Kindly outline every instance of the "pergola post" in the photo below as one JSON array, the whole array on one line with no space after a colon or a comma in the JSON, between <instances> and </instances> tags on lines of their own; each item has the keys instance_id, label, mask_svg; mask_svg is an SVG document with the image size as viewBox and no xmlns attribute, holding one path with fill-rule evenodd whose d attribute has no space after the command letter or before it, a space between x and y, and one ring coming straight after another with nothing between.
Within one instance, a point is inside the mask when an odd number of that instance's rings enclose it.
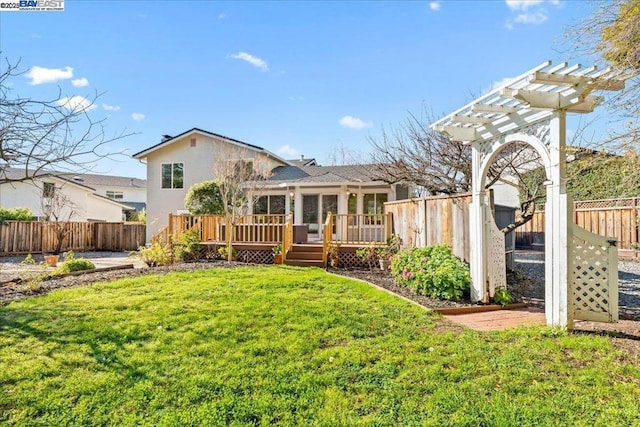
<instances>
[{"instance_id":1,"label":"pergola post","mask_svg":"<svg viewBox=\"0 0 640 427\"><path fill-rule=\"evenodd\" d=\"M569 292L568 273L569 257L568 259L569 244L568 240L570 223L569 214L571 210L568 206L568 200L566 192L566 112L562 110L555 112L549 123L549 153L551 162L548 174L550 181L547 186L547 193L545 243L545 302L545 310L547 325L572 328Z\"/></svg>"},{"instance_id":2,"label":"pergola post","mask_svg":"<svg viewBox=\"0 0 640 427\"><path fill-rule=\"evenodd\" d=\"M478 143L472 143L472 202L470 206L470 253L472 284L470 297L472 302L484 301L487 292L487 237L485 231L486 214L485 203L485 192L480 178L481 158L482 154Z\"/></svg>"}]
</instances>

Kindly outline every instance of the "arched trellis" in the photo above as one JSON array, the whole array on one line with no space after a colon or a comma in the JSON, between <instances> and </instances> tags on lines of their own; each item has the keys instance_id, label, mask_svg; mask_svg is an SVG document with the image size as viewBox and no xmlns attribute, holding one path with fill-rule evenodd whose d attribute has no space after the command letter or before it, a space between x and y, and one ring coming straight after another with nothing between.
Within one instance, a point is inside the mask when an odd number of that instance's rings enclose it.
<instances>
[{"instance_id":1,"label":"arched trellis","mask_svg":"<svg viewBox=\"0 0 640 427\"><path fill-rule=\"evenodd\" d=\"M572 224L570 200L566 193L566 113L590 113L604 99L590 94L598 90L622 90L629 75L614 69L598 70L595 66L586 69L565 63L553 66L549 60L436 122L432 127L470 145L472 149L472 204L470 208L472 299L478 301L487 300L495 283L501 283L505 274L504 265L499 258L504 256L496 246L495 228L485 187L487 171L495 159L506 146L514 142L523 142L529 145L540 155L547 174L547 191L545 239L545 308L547 324L572 328L574 315L597 320L617 321L617 279L611 253L615 253L617 263L617 251L604 243L602 237L590 235Z\"/></svg>"}]
</instances>

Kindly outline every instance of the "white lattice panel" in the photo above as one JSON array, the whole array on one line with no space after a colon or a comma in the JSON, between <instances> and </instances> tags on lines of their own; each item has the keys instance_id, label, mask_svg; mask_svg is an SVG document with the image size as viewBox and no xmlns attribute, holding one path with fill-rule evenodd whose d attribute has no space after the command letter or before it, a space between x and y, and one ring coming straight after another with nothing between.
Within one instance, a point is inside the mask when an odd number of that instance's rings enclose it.
<instances>
[{"instance_id":1,"label":"white lattice panel","mask_svg":"<svg viewBox=\"0 0 640 427\"><path fill-rule=\"evenodd\" d=\"M490 247L490 254L488 270L489 286L489 294L492 298L496 288L506 288L506 269L505 246L505 239L504 235L496 225L492 215L489 215Z\"/></svg>"},{"instance_id":2,"label":"white lattice panel","mask_svg":"<svg viewBox=\"0 0 640 427\"><path fill-rule=\"evenodd\" d=\"M609 322L614 322L618 320L618 294L617 271L617 248L606 239L573 225L570 246L571 267L570 276L572 283L573 309L575 319Z\"/></svg>"}]
</instances>

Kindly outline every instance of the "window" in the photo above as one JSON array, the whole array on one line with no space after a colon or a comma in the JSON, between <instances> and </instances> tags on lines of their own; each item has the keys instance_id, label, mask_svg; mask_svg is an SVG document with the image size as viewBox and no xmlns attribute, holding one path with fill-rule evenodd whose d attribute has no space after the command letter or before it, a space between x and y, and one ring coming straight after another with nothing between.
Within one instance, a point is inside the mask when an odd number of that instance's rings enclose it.
<instances>
[{"instance_id":1,"label":"window","mask_svg":"<svg viewBox=\"0 0 640 427\"><path fill-rule=\"evenodd\" d=\"M55 193L55 183L45 182L43 184L43 198L53 198Z\"/></svg>"},{"instance_id":2,"label":"window","mask_svg":"<svg viewBox=\"0 0 640 427\"><path fill-rule=\"evenodd\" d=\"M254 214L285 214L286 212L285 195L271 195L269 196L258 196L254 209Z\"/></svg>"},{"instance_id":3,"label":"window","mask_svg":"<svg viewBox=\"0 0 640 427\"><path fill-rule=\"evenodd\" d=\"M118 200L123 200L123 192L117 191L106 191L106 196L111 199Z\"/></svg>"},{"instance_id":4,"label":"window","mask_svg":"<svg viewBox=\"0 0 640 427\"><path fill-rule=\"evenodd\" d=\"M389 199L387 193L377 193L375 194L364 194L363 201L363 213L368 214L383 214L384 203Z\"/></svg>"},{"instance_id":5,"label":"window","mask_svg":"<svg viewBox=\"0 0 640 427\"><path fill-rule=\"evenodd\" d=\"M162 165L162 181L161 188L166 189L174 188L175 189L179 189L183 188L183 170L184 168L183 163L167 163Z\"/></svg>"},{"instance_id":6,"label":"window","mask_svg":"<svg viewBox=\"0 0 640 427\"><path fill-rule=\"evenodd\" d=\"M253 160L233 160L234 176L235 177L241 180L249 180L254 179L255 173L253 167Z\"/></svg>"}]
</instances>

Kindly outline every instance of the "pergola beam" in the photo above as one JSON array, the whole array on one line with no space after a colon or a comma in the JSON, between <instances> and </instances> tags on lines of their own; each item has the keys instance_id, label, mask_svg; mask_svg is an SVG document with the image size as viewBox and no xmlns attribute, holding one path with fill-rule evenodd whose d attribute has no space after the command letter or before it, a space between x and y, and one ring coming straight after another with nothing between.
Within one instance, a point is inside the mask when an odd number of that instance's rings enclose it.
<instances>
[{"instance_id":1,"label":"pergola beam","mask_svg":"<svg viewBox=\"0 0 640 427\"><path fill-rule=\"evenodd\" d=\"M453 121L458 123L473 124L484 124L491 123L494 119L486 117L478 116L467 116L457 115L452 118Z\"/></svg>"},{"instance_id":2,"label":"pergola beam","mask_svg":"<svg viewBox=\"0 0 640 427\"><path fill-rule=\"evenodd\" d=\"M484 104L474 104L471 109L473 112L480 113L501 114L505 115L514 113L519 110L515 107L511 107L494 105Z\"/></svg>"}]
</instances>

